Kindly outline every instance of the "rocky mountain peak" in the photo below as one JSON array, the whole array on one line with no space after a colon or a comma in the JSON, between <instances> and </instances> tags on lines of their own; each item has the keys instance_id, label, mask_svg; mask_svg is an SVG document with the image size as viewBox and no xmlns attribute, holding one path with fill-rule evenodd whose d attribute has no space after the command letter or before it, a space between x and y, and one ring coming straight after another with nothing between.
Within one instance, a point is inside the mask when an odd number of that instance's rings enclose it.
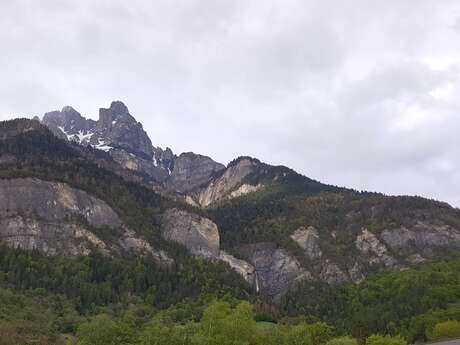
<instances>
[{"instance_id":1,"label":"rocky mountain peak","mask_svg":"<svg viewBox=\"0 0 460 345\"><path fill-rule=\"evenodd\" d=\"M46 128L38 121L33 121L23 118L19 118L21 119L17 119L10 121L0 121L0 140L5 140L31 131L40 130Z\"/></svg>"},{"instance_id":2,"label":"rocky mountain peak","mask_svg":"<svg viewBox=\"0 0 460 345\"><path fill-rule=\"evenodd\" d=\"M211 158L191 152L184 152L175 161L174 169L171 175L172 178L171 183L171 187L176 190L182 192L189 191L210 181L213 174L226 168L225 166L212 160Z\"/></svg>"},{"instance_id":3,"label":"rocky mountain peak","mask_svg":"<svg viewBox=\"0 0 460 345\"><path fill-rule=\"evenodd\" d=\"M59 137L74 141L78 141L78 135L79 133L83 134L87 132L94 127L94 121L89 121L84 118L80 113L70 106L64 106L61 111L54 111L46 113L43 118L43 123L45 124ZM74 138L75 134L77 137Z\"/></svg>"},{"instance_id":4,"label":"rocky mountain peak","mask_svg":"<svg viewBox=\"0 0 460 345\"><path fill-rule=\"evenodd\" d=\"M152 143L146 132L144 131L141 123L137 122L135 118L130 114L128 108L120 101L111 102L110 108L101 108L99 112L99 120L97 126L97 131L99 132L99 136L103 138L105 144L111 146L121 148L132 154L137 155L144 159L151 160L153 159L154 152Z\"/></svg>"},{"instance_id":5,"label":"rocky mountain peak","mask_svg":"<svg viewBox=\"0 0 460 345\"><path fill-rule=\"evenodd\" d=\"M240 156L230 162L227 166L228 168L233 166L242 165L257 165L261 163L260 160L257 159L249 156Z\"/></svg>"},{"instance_id":6,"label":"rocky mountain peak","mask_svg":"<svg viewBox=\"0 0 460 345\"><path fill-rule=\"evenodd\" d=\"M129 111L126 105L121 101L113 101L111 104L109 109L115 114L119 115L123 115L128 114L129 116Z\"/></svg>"},{"instance_id":7,"label":"rocky mountain peak","mask_svg":"<svg viewBox=\"0 0 460 345\"><path fill-rule=\"evenodd\" d=\"M182 193L209 182L215 172L222 170L226 167L208 157L189 152L176 156L170 148L163 149L159 147L155 147L141 124L131 115L127 106L122 101L113 101L109 108L100 108L98 121L87 119L72 107L66 106L60 111L54 111L45 114L42 121L58 137L84 145L90 145L94 148L108 152L116 162L127 169L137 171L147 175L157 184L162 184L166 190Z\"/></svg>"},{"instance_id":8,"label":"rocky mountain peak","mask_svg":"<svg viewBox=\"0 0 460 345\"><path fill-rule=\"evenodd\" d=\"M142 127L142 125L136 121L136 119L130 114L128 109L124 103L120 101L115 101L111 103L110 108L99 108L99 123L101 127L112 127L114 121L118 122L119 121Z\"/></svg>"},{"instance_id":9,"label":"rocky mountain peak","mask_svg":"<svg viewBox=\"0 0 460 345\"><path fill-rule=\"evenodd\" d=\"M68 105L62 108L61 113L65 114L70 113L78 113L76 114L80 115L72 106Z\"/></svg>"}]
</instances>

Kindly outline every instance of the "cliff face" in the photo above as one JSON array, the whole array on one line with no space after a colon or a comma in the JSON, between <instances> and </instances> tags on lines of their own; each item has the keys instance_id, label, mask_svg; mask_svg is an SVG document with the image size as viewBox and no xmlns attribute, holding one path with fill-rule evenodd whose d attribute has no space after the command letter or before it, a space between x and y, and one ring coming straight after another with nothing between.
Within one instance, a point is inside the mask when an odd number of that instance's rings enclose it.
<instances>
[{"instance_id":1,"label":"cliff face","mask_svg":"<svg viewBox=\"0 0 460 345\"><path fill-rule=\"evenodd\" d=\"M254 266L255 278L255 287L257 291L264 295L269 296L276 301L286 293L288 289L292 287L298 282L312 279L311 273L306 270L294 256L284 249L278 247L272 243L258 243L257 244L243 245L238 251Z\"/></svg>"},{"instance_id":2,"label":"cliff face","mask_svg":"<svg viewBox=\"0 0 460 345\"><path fill-rule=\"evenodd\" d=\"M86 193L62 183L43 181L32 177L22 179L0 179L0 240L10 246L27 250L38 250L48 255L88 255L92 250L97 249L108 255L120 255L132 252L143 255L151 255L161 263L167 263L171 261L164 252L153 249L150 244L125 226L120 218L105 202ZM105 238L100 237L97 233L105 233Z\"/></svg>"},{"instance_id":3,"label":"cliff face","mask_svg":"<svg viewBox=\"0 0 460 345\"><path fill-rule=\"evenodd\" d=\"M175 161L173 170L170 178L167 182L168 187L174 191L180 192L182 193L187 192L208 182L211 178L213 174L224 169L224 165L215 162L208 157L188 152L189 153L184 153L177 157Z\"/></svg>"},{"instance_id":4,"label":"cliff face","mask_svg":"<svg viewBox=\"0 0 460 345\"><path fill-rule=\"evenodd\" d=\"M82 217L90 225L94 227L107 226L114 228L121 227L122 222L116 213L103 201L93 197L83 191L72 188L62 183L41 181L42 180L31 178L13 179L0 180L0 217L5 218L17 216L34 217L48 221L56 222L68 219Z\"/></svg>"},{"instance_id":5,"label":"cliff face","mask_svg":"<svg viewBox=\"0 0 460 345\"><path fill-rule=\"evenodd\" d=\"M170 209L163 214L162 218L162 234L165 239L179 243L187 247L192 254L198 256L210 259L218 258L220 250L220 239L218 230L216 224L207 219L186 211L177 209Z\"/></svg>"},{"instance_id":6,"label":"cliff face","mask_svg":"<svg viewBox=\"0 0 460 345\"><path fill-rule=\"evenodd\" d=\"M442 250L447 249L456 250L460 249L460 231L448 225L437 225L419 221L411 228L403 227L392 229L384 230L381 235L382 241L393 251L398 255L413 256L431 258L435 254L437 250Z\"/></svg>"},{"instance_id":7,"label":"cliff face","mask_svg":"<svg viewBox=\"0 0 460 345\"><path fill-rule=\"evenodd\" d=\"M246 261L238 259L220 249L220 238L218 228L216 224L210 220L201 216L179 209L170 209L162 215L162 236L166 239L180 244L186 247L192 255L203 258L210 261L221 261L226 263L234 270L242 276L245 280L251 284L255 284L254 267Z\"/></svg>"},{"instance_id":8,"label":"cliff face","mask_svg":"<svg viewBox=\"0 0 460 345\"><path fill-rule=\"evenodd\" d=\"M223 172L221 175L213 179L206 185L189 194L189 203L205 207L219 201L243 195L258 190L261 186L254 186L247 184L243 184L243 180L249 175L255 171L257 163L250 159L242 159L233 165L229 165Z\"/></svg>"}]
</instances>

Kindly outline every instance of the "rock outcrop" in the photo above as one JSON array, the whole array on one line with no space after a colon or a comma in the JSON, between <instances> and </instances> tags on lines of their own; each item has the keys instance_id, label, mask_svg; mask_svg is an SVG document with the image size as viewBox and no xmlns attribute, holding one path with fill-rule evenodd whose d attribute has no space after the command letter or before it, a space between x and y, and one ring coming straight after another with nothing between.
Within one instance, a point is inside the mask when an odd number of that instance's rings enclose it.
<instances>
[{"instance_id":1,"label":"rock outcrop","mask_svg":"<svg viewBox=\"0 0 460 345\"><path fill-rule=\"evenodd\" d=\"M97 140L104 140L105 145L113 147L117 147L135 155L147 159L152 159L154 152L152 142L143 128L141 123L136 121L134 117L129 113L128 108L121 102L117 101L112 103L109 108L101 108L99 112L99 121L97 122L95 132Z\"/></svg>"},{"instance_id":2,"label":"rock outcrop","mask_svg":"<svg viewBox=\"0 0 460 345\"><path fill-rule=\"evenodd\" d=\"M235 257L229 254L224 251L220 251L219 260L224 262L228 264L231 268L241 275L250 285L255 285L255 270L254 266L243 260L235 258Z\"/></svg>"},{"instance_id":3,"label":"rock outcrop","mask_svg":"<svg viewBox=\"0 0 460 345\"><path fill-rule=\"evenodd\" d=\"M62 139L71 140L79 143L88 145L92 141L94 144L96 138L92 139L93 134L92 130L96 127L96 122L92 120L87 120L78 112L73 108L69 106L65 106L61 111L53 111L45 114L43 118L43 123L50 128L51 131L57 136Z\"/></svg>"},{"instance_id":4,"label":"rock outcrop","mask_svg":"<svg viewBox=\"0 0 460 345\"><path fill-rule=\"evenodd\" d=\"M178 209L170 209L163 214L162 219L162 234L165 239L179 243L185 246L193 255L203 257L209 259L214 259L219 257L220 253L220 242L219 233L216 224L208 219L186 211Z\"/></svg>"},{"instance_id":5,"label":"rock outcrop","mask_svg":"<svg viewBox=\"0 0 460 345\"><path fill-rule=\"evenodd\" d=\"M125 226L120 218L107 203L90 195L84 191L73 188L63 183L45 181L33 178L0 179L0 240L10 246L27 250L37 250L48 255L88 255L94 248L108 255L122 254L132 252L143 255L152 255L154 259L163 264L169 264L173 261L163 252L154 250L150 244ZM103 229L106 234L109 228L108 236L110 240L98 236L98 229Z\"/></svg>"},{"instance_id":6,"label":"rock outcrop","mask_svg":"<svg viewBox=\"0 0 460 345\"><path fill-rule=\"evenodd\" d=\"M299 282L312 279L311 273L304 269L296 258L289 254L285 249L276 247L274 243L258 243L256 244L243 246L240 250L247 259L250 264L254 266L255 282L256 290L262 294L270 297L277 301L292 287Z\"/></svg>"},{"instance_id":7,"label":"rock outcrop","mask_svg":"<svg viewBox=\"0 0 460 345\"><path fill-rule=\"evenodd\" d=\"M342 271L338 265L334 263L329 261L329 259L327 259L321 264L322 268L319 275L319 280L323 281L331 285L342 283L349 280L349 277Z\"/></svg>"},{"instance_id":8,"label":"rock outcrop","mask_svg":"<svg viewBox=\"0 0 460 345\"><path fill-rule=\"evenodd\" d=\"M48 182L33 178L26 178L22 179L0 179L0 219L18 216L41 219L52 222L57 222L74 219L81 217L90 225L94 227L107 226L114 228L121 227L123 223L117 214L103 201L92 196L81 190L75 189L65 184L56 182Z\"/></svg>"},{"instance_id":9,"label":"rock outcrop","mask_svg":"<svg viewBox=\"0 0 460 345\"><path fill-rule=\"evenodd\" d=\"M222 173L212 180L205 186L193 192L189 193L188 203L194 204L205 207L222 200L234 198L259 190L263 187L261 184L253 185L248 183L244 183L245 178L256 171L259 164L256 160L244 157L229 165Z\"/></svg>"},{"instance_id":10,"label":"rock outcrop","mask_svg":"<svg viewBox=\"0 0 460 345\"><path fill-rule=\"evenodd\" d=\"M211 158L204 156L195 154L191 152L183 153L176 158L174 164L174 169L171 174L171 176L167 183L168 188L181 193L185 193L210 181L211 177L217 172L222 170L226 167L219 163L214 162Z\"/></svg>"},{"instance_id":11,"label":"rock outcrop","mask_svg":"<svg viewBox=\"0 0 460 345\"><path fill-rule=\"evenodd\" d=\"M298 229L289 237L293 240L305 251L305 255L311 260L317 259L322 256L322 252L320 246L320 240L317 228L310 226L308 228L302 227Z\"/></svg>"},{"instance_id":12,"label":"rock outcrop","mask_svg":"<svg viewBox=\"0 0 460 345\"><path fill-rule=\"evenodd\" d=\"M380 242L377 236L366 229L363 229L361 234L357 238L355 244L359 251L364 255L368 257L369 264L372 266L377 265L381 265L389 269L398 267L397 261L390 255L389 256L388 250L384 244Z\"/></svg>"},{"instance_id":13,"label":"rock outcrop","mask_svg":"<svg viewBox=\"0 0 460 345\"><path fill-rule=\"evenodd\" d=\"M436 250L456 250L460 249L460 231L457 230L447 225L436 225L418 221L412 228L402 227L390 230L384 230L381 235L382 239L392 250L401 255L418 255L418 258L412 256L412 260L420 261L423 260L422 256L432 257Z\"/></svg>"},{"instance_id":14,"label":"rock outcrop","mask_svg":"<svg viewBox=\"0 0 460 345\"><path fill-rule=\"evenodd\" d=\"M217 226L215 223L208 219L184 210L174 209L170 209L162 215L162 235L167 240L176 242L185 246L192 255L203 258L210 261L221 261L227 263L232 269L238 273L251 285L255 284L255 268L249 263L220 250L220 238Z\"/></svg>"},{"instance_id":15,"label":"rock outcrop","mask_svg":"<svg viewBox=\"0 0 460 345\"><path fill-rule=\"evenodd\" d=\"M26 250L36 250L47 255L64 255L68 256L89 255L92 249L97 249L105 254L109 254L108 246L98 237L80 225L57 222L52 222L28 218L20 216L11 217L0 219L0 240L11 248L20 248Z\"/></svg>"}]
</instances>

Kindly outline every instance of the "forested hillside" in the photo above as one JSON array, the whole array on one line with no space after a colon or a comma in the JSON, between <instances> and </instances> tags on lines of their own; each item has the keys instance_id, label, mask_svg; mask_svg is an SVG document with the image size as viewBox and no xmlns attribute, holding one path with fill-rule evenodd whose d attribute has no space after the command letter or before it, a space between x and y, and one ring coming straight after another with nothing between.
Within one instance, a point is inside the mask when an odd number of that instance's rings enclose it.
<instances>
[{"instance_id":1,"label":"forested hillside","mask_svg":"<svg viewBox=\"0 0 460 345\"><path fill-rule=\"evenodd\" d=\"M131 264L90 257L70 261L54 259L3 248L0 269L0 345L25 344L131 344L135 345L148 344L224 344L273 345L306 344L351 345L364 342L369 345L398 345L460 335L460 325L454 321L460 319L460 262L458 258L424 265L402 272L377 274L358 285L345 285L334 288L305 286L287 296L285 307L267 316L259 302L252 300L255 305L241 300L248 297L243 291L220 286L211 278L213 274L205 266L175 279L155 271L139 262ZM209 283L205 289L199 287L204 279ZM183 291L183 286L194 287L191 291ZM389 337L377 337L372 334L385 334Z\"/></svg>"}]
</instances>

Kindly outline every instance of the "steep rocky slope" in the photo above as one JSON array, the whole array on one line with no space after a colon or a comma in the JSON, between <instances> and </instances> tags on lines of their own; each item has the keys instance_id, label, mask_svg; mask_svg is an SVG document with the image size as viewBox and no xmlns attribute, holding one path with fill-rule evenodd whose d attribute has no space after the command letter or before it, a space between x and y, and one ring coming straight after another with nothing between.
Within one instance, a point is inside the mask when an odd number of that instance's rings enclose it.
<instances>
[{"instance_id":1,"label":"steep rocky slope","mask_svg":"<svg viewBox=\"0 0 460 345\"><path fill-rule=\"evenodd\" d=\"M253 286L257 286L258 284L254 266L243 260L238 259L231 255L220 249L220 235L216 224L210 220L196 214L191 213L187 211L174 208L167 211L162 215L162 236L166 239L180 244L186 247L192 255L212 261L221 261L226 263L244 278L247 282Z\"/></svg>"},{"instance_id":2,"label":"steep rocky slope","mask_svg":"<svg viewBox=\"0 0 460 345\"><path fill-rule=\"evenodd\" d=\"M257 170L259 162L250 158L243 158L230 164L226 169L222 170L222 173L212 179L205 185L200 186L196 190L189 193L185 200L191 204L206 207L212 204L225 199L236 197L259 190L263 186L260 184L255 184L244 183L246 178Z\"/></svg>"},{"instance_id":3,"label":"steep rocky slope","mask_svg":"<svg viewBox=\"0 0 460 345\"><path fill-rule=\"evenodd\" d=\"M63 183L45 181L33 178L0 179L0 239L10 247L28 250L37 250L48 255L64 255L69 256L88 255L92 249L96 249L107 255L123 255L131 252L137 255L150 255L161 264L171 264L171 260L162 250L154 250L146 240L138 236L124 224L118 215L103 201L90 195L84 191L73 188ZM98 233L104 234L106 238L101 238Z\"/></svg>"}]
</instances>

